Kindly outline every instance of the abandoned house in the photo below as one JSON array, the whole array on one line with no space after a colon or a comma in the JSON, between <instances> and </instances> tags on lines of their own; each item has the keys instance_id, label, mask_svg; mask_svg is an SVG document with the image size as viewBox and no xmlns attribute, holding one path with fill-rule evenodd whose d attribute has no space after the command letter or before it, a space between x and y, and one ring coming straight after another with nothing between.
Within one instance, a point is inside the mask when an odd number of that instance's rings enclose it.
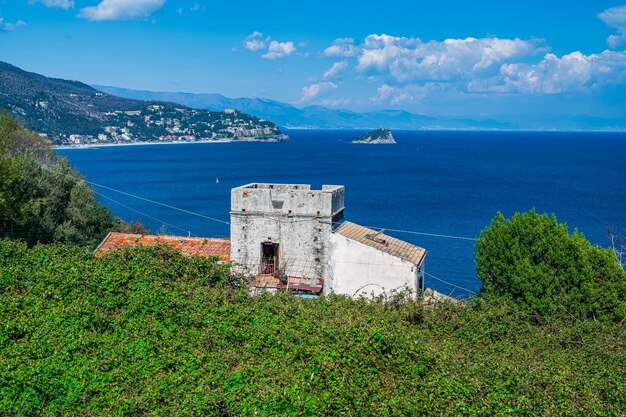
<instances>
[{"instance_id":1,"label":"abandoned house","mask_svg":"<svg viewBox=\"0 0 626 417\"><path fill-rule=\"evenodd\" d=\"M288 288L298 293L311 294L328 294L332 292L351 296L376 295L406 288L414 294L424 289L424 262L427 252L422 248L359 225L344 221L344 199L345 187L326 185L320 190L312 190L310 185L294 184L264 184L254 183L231 189L231 260L234 270L251 278L251 285L255 291Z\"/></svg>"},{"instance_id":2,"label":"abandoned house","mask_svg":"<svg viewBox=\"0 0 626 417\"><path fill-rule=\"evenodd\" d=\"M298 294L314 296L333 293L351 296L389 294L394 291L407 289L414 294L424 290L424 262L427 253L424 249L374 230L344 220L344 186L324 185L321 190L312 190L310 185L292 184L266 184L254 183L231 189L231 239L141 235L118 233L110 233L98 247L97 253L105 253L118 247L165 245L172 246L186 255L216 257L221 261L232 263L233 271L244 275L250 279L250 288L254 293L284 289L288 289Z\"/></svg>"}]
</instances>

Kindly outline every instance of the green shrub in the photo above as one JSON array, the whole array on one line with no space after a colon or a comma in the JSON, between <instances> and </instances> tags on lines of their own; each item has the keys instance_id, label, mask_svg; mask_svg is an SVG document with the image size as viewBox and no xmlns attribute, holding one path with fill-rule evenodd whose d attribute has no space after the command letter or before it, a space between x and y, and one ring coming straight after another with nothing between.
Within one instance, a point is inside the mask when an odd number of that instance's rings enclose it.
<instances>
[{"instance_id":1,"label":"green shrub","mask_svg":"<svg viewBox=\"0 0 626 417\"><path fill-rule=\"evenodd\" d=\"M116 251L100 259L83 249L61 245L28 247L0 240L0 415L62 416L66 415L295 416L536 415L620 415L626 407L626 345L616 325L599 322L551 321L541 325L530 325L528 313L509 301L499 298L475 300L465 307L445 304L428 311L413 302L385 304L336 296L314 300L299 299L286 293L250 297L238 277L230 276L228 267L211 260L184 257L163 247Z\"/></svg>"},{"instance_id":2,"label":"green shrub","mask_svg":"<svg viewBox=\"0 0 626 417\"><path fill-rule=\"evenodd\" d=\"M65 159L57 157L52 150L50 142L33 132L27 131L5 114L0 113L0 237L23 240L30 244L57 242L94 247L101 241L109 230L119 224L119 220L114 217L107 208L98 203L91 188L90 189L77 172L71 168Z\"/></svg>"},{"instance_id":3,"label":"green shrub","mask_svg":"<svg viewBox=\"0 0 626 417\"><path fill-rule=\"evenodd\" d=\"M509 296L531 311L544 316L556 315L573 317L577 319L595 319L621 322L626 316L626 274L617 263L611 251L592 245L578 231L569 234L566 224L558 224L556 217L530 211L523 214L516 213L509 221L499 212L488 227L482 232L476 244L477 275L482 281L482 293Z\"/></svg>"}]
</instances>

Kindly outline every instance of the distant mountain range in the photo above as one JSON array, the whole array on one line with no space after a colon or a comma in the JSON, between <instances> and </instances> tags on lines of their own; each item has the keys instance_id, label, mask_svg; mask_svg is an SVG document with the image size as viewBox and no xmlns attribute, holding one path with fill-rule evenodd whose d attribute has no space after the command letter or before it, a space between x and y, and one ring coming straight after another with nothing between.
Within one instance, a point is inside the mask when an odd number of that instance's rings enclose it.
<instances>
[{"instance_id":1,"label":"distant mountain range","mask_svg":"<svg viewBox=\"0 0 626 417\"><path fill-rule=\"evenodd\" d=\"M267 119L287 128L324 129L374 129L382 127L393 129L515 129L514 125L493 120L478 121L474 120L424 116L399 110L388 110L360 113L347 110L333 109L318 105L299 108L289 104L268 99L256 98L239 98L231 99L219 94L201 93L202 94L157 92L127 89L100 85L92 85L98 90L121 97L142 100L156 100L173 102L194 108L221 111L226 108L234 108L246 113Z\"/></svg>"},{"instance_id":2,"label":"distant mountain range","mask_svg":"<svg viewBox=\"0 0 626 417\"><path fill-rule=\"evenodd\" d=\"M626 118L608 118L577 116L559 116L547 115L530 118L510 117L505 120L440 117L420 115L400 110L385 110L360 113L341 109L333 109L318 105L299 108L289 104L273 100L260 98L228 98L219 94L202 93L158 92L129 89L98 85L93 85L94 88L117 96L141 100L157 100L177 103L193 108L221 111L226 108L234 108L246 113L270 120L286 128L329 129L375 129L379 128L415 130L419 129L428 130L561 130L597 130L626 131Z\"/></svg>"},{"instance_id":3,"label":"distant mountain range","mask_svg":"<svg viewBox=\"0 0 626 417\"><path fill-rule=\"evenodd\" d=\"M99 91L81 82L50 78L38 74L27 72L7 63L0 62L0 109L7 108L15 118L28 128L47 136L56 144L78 145L108 143L125 143L141 141L198 141L203 140L276 141L285 139L275 124L237 111L217 112L191 108L170 102L150 100L146 101L124 98Z\"/></svg>"}]
</instances>

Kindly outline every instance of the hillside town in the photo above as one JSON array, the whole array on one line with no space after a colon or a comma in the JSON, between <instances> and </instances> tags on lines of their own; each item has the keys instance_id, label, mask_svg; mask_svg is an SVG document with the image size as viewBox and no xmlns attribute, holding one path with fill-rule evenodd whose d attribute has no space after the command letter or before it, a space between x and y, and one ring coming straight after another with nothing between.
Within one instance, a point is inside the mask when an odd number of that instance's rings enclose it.
<instances>
[{"instance_id":1,"label":"hillside town","mask_svg":"<svg viewBox=\"0 0 626 417\"><path fill-rule=\"evenodd\" d=\"M174 142L203 142L210 141L223 142L244 141L251 142L255 141L276 142L287 140L287 135L282 134L274 125L264 120L255 118L239 112L234 109L226 109L222 112L210 112L181 108L169 109L162 105L152 104L141 110L117 110L103 113L110 125L104 126L104 132L95 135L71 134L63 141L62 145L78 146L100 144L120 144L146 141L167 143Z\"/></svg>"}]
</instances>

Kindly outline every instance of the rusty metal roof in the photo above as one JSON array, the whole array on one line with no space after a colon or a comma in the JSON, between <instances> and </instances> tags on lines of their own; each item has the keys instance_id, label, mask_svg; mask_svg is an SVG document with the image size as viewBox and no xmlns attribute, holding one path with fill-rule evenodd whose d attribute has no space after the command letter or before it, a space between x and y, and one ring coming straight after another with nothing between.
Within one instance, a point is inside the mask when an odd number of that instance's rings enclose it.
<instances>
[{"instance_id":1,"label":"rusty metal roof","mask_svg":"<svg viewBox=\"0 0 626 417\"><path fill-rule=\"evenodd\" d=\"M189 237L157 235L146 235L111 232L107 236L97 248L95 253L103 253L123 247L151 246L162 245L170 246L178 250L184 255L207 257L217 257L222 261L230 261L230 250L231 242L225 239L211 238Z\"/></svg>"},{"instance_id":2,"label":"rusty metal roof","mask_svg":"<svg viewBox=\"0 0 626 417\"><path fill-rule=\"evenodd\" d=\"M336 231L336 233L353 240L409 262L419 266L425 259L427 252L425 249L401 240L384 234L383 231L379 232L350 222L344 222Z\"/></svg>"}]
</instances>

